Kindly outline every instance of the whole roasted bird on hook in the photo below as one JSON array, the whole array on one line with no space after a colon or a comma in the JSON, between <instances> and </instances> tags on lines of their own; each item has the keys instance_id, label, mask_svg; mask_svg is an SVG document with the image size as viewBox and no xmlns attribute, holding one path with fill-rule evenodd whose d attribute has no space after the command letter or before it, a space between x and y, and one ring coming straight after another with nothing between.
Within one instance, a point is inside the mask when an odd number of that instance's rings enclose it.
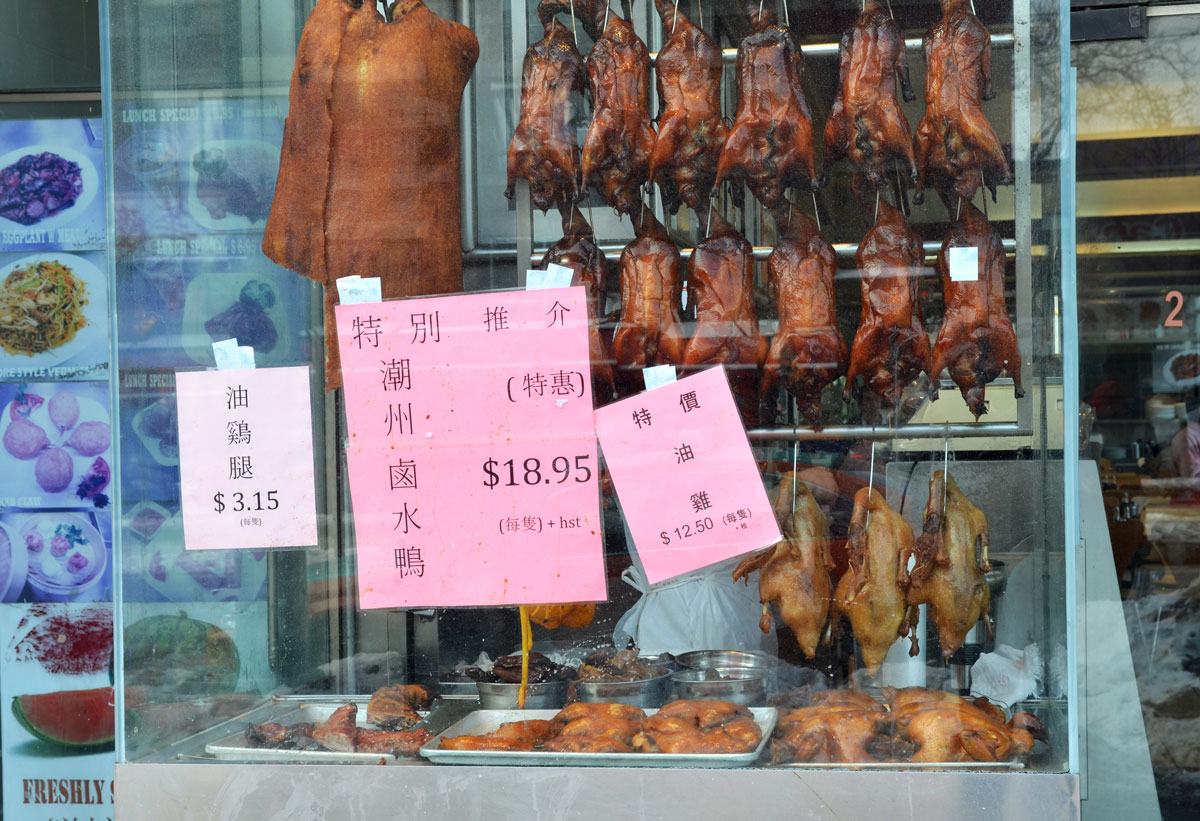
<instances>
[{"instance_id":1,"label":"whole roasted bird on hook","mask_svg":"<svg viewBox=\"0 0 1200 821\"><path fill-rule=\"evenodd\" d=\"M597 188L606 202L620 214L631 214L640 204L640 189L649 178L649 160L656 139L649 113L650 62L648 49L636 33L630 21L616 14L610 14L602 35L596 42L586 61L593 102L593 118L586 137L582 157L582 166L585 182Z\"/></svg>"},{"instance_id":2,"label":"whole roasted bird on hook","mask_svg":"<svg viewBox=\"0 0 1200 821\"><path fill-rule=\"evenodd\" d=\"M734 571L733 580L747 578L754 570L759 570L759 589L763 610L759 628L768 633L771 625L770 603L776 603L783 621L794 633L806 657L813 658L826 628L833 588L829 573L835 568L830 551L830 537L828 521L806 485L792 471L784 475L772 500L772 506L783 536L782 541L743 560Z\"/></svg>"},{"instance_id":3,"label":"whole roasted bird on hook","mask_svg":"<svg viewBox=\"0 0 1200 821\"><path fill-rule=\"evenodd\" d=\"M674 214L681 201L699 214L706 205L715 181L720 153L729 132L721 113L722 50L717 42L681 12L677 3L670 0L655 0L666 40L658 55L655 66L661 111L656 141L650 158L649 175L663 190L665 207Z\"/></svg>"},{"instance_id":4,"label":"whole roasted bird on hook","mask_svg":"<svg viewBox=\"0 0 1200 821\"><path fill-rule=\"evenodd\" d=\"M1011 183L1012 175L996 134L983 111L982 102L992 99L990 33L970 10L969 0L941 0L942 18L924 38L926 70L925 94L926 110L918 126L915 141L918 175L914 202L921 203L928 183L951 199L955 197L970 200L982 183L991 190L994 200L996 185Z\"/></svg>"},{"instance_id":5,"label":"whole roasted bird on hook","mask_svg":"<svg viewBox=\"0 0 1200 821\"><path fill-rule=\"evenodd\" d=\"M852 27L843 36L839 46L840 76L837 93L825 129L826 168L843 157L848 157L877 189L883 187L893 159L903 160L913 179L917 178L911 130L897 98L897 78L906 101L916 98L911 88L903 38L894 20L875 0L865 0L863 10Z\"/></svg>"},{"instance_id":6,"label":"whole roasted bird on hook","mask_svg":"<svg viewBox=\"0 0 1200 821\"><path fill-rule=\"evenodd\" d=\"M773 9L761 9L758 0L739 0L739 4L751 21L752 33L742 40L738 51L736 71L739 100L735 121L720 156L716 184L729 180L737 184L744 180L756 198L770 210L783 204L785 190L792 186L814 191L818 187L810 110L803 90L804 68L802 55L788 28L779 24Z\"/></svg>"},{"instance_id":7,"label":"whole roasted bird on hook","mask_svg":"<svg viewBox=\"0 0 1200 821\"><path fill-rule=\"evenodd\" d=\"M340 365L333 314L337 277L366 273L380 276L383 298L445 293L462 290L459 105L478 55L478 41L468 28L437 16L418 0L398 0L382 15L374 4L349 0L319 0L306 22L297 53L276 188L263 239L263 252L272 260L325 286L326 330L326 387L340 385Z\"/></svg>"},{"instance_id":8,"label":"whole roasted bird on hook","mask_svg":"<svg viewBox=\"0 0 1200 821\"><path fill-rule=\"evenodd\" d=\"M815 221L791 207L783 207L774 214L780 236L767 262L767 278L776 300L779 324L771 344L764 367L761 394L760 422L772 425L776 418L779 387L783 386L796 400L799 410L815 428L822 425L821 393L827 385L845 373L849 356L848 348L838 328L834 280L838 265L833 248L821 234Z\"/></svg>"},{"instance_id":9,"label":"whole roasted bird on hook","mask_svg":"<svg viewBox=\"0 0 1200 821\"><path fill-rule=\"evenodd\" d=\"M574 98L585 91L584 61L576 48L570 31L553 16L559 4L542 2L537 9L544 29L544 36L527 51L523 62L520 116L509 147L507 160L508 184L505 193L511 200L518 177L529 180L532 203L544 213L553 206L566 210L583 195L580 150L576 139Z\"/></svg>"},{"instance_id":10,"label":"whole roasted bird on hook","mask_svg":"<svg viewBox=\"0 0 1200 821\"><path fill-rule=\"evenodd\" d=\"M944 295L944 319L934 344L932 374L935 378L947 369L977 420L986 411L985 386L1006 372L1013 378L1016 398L1024 396L1020 374L1021 361L1016 336L1006 305L1004 278L1006 260L1001 238L981 212L968 202L961 204L960 219L953 224L939 251L937 263ZM956 280L951 275L950 248L975 247L978 255L977 279Z\"/></svg>"}]
</instances>

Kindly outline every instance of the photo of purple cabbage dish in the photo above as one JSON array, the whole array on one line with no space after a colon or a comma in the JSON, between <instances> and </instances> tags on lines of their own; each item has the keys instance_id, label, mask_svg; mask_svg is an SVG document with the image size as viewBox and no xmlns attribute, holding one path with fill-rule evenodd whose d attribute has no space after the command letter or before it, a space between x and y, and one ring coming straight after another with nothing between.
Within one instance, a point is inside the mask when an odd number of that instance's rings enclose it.
<instances>
[{"instance_id":1,"label":"photo of purple cabbage dish","mask_svg":"<svg viewBox=\"0 0 1200 821\"><path fill-rule=\"evenodd\" d=\"M82 177L79 165L51 152L24 155L16 162L0 170L0 216L27 226L54 215L73 205L83 192Z\"/></svg>"}]
</instances>

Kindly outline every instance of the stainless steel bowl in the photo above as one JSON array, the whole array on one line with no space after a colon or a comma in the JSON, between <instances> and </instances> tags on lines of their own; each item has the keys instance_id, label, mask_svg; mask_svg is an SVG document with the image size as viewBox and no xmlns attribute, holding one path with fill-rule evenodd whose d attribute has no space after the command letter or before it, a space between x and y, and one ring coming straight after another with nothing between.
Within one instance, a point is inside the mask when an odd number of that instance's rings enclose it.
<instances>
[{"instance_id":1,"label":"stainless steel bowl","mask_svg":"<svg viewBox=\"0 0 1200 821\"><path fill-rule=\"evenodd\" d=\"M565 705L568 687L568 681L552 681L548 682L527 684L525 709L560 709ZM482 709L495 709L508 710L517 709L519 684L502 682L476 682Z\"/></svg>"},{"instance_id":2,"label":"stainless steel bowl","mask_svg":"<svg viewBox=\"0 0 1200 821\"><path fill-rule=\"evenodd\" d=\"M661 668L662 672L652 678L621 682L577 681L574 686L578 699L583 702L594 703L614 702L644 708L659 708L669 699L672 688L671 672L665 668Z\"/></svg>"},{"instance_id":3,"label":"stainless steel bowl","mask_svg":"<svg viewBox=\"0 0 1200 821\"><path fill-rule=\"evenodd\" d=\"M743 667L729 667L682 670L671 675L675 693L680 699L711 699L727 701L747 706L765 706L767 697L766 671ZM720 679L708 680L704 677L718 674Z\"/></svg>"},{"instance_id":4,"label":"stainless steel bowl","mask_svg":"<svg viewBox=\"0 0 1200 821\"><path fill-rule=\"evenodd\" d=\"M676 657L681 668L688 669L729 668L745 668L773 672L778 668L779 662L777 658L762 653L732 650L702 650L686 652Z\"/></svg>"}]
</instances>

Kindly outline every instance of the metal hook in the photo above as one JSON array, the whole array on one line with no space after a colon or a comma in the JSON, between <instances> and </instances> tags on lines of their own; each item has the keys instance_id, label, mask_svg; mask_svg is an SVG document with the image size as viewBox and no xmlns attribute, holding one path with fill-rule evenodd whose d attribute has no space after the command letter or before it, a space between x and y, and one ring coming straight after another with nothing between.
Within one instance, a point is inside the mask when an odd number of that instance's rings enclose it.
<instances>
[{"instance_id":1,"label":"metal hook","mask_svg":"<svg viewBox=\"0 0 1200 821\"><path fill-rule=\"evenodd\" d=\"M956 223L960 219L962 203L962 197L960 196L958 200L955 217Z\"/></svg>"},{"instance_id":2,"label":"metal hook","mask_svg":"<svg viewBox=\"0 0 1200 821\"><path fill-rule=\"evenodd\" d=\"M873 480L875 465L875 453L876 443L873 439L871 445L868 490L868 502L867 513L864 524L864 538L866 538L866 533L869 529L869 522L871 510L871 495L873 492Z\"/></svg>"},{"instance_id":3,"label":"metal hook","mask_svg":"<svg viewBox=\"0 0 1200 821\"><path fill-rule=\"evenodd\" d=\"M570 0L570 5L571 25L573 38L577 46L578 43L576 27L576 20L574 6L574 0Z\"/></svg>"},{"instance_id":4,"label":"metal hook","mask_svg":"<svg viewBox=\"0 0 1200 821\"><path fill-rule=\"evenodd\" d=\"M796 476L796 472L798 461L798 437L793 443L793 454L792 477L793 482L792 491L792 514L795 515L796 493L798 480Z\"/></svg>"},{"instance_id":5,"label":"metal hook","mask_svg":"<svg viewBox=\"0 0 1200 821\"><path fill-rule=\"evenodd\" d=\"M676 25L678 16L678 10L679 0L675 0L674 9L674 16L673 16L671 33L672 37L675 32Z\"/></svg>"},{"instance_id":6,"label":"metal hook","mask_svg":"<svg viewBox=\"0 0 1200 821\"><path fill-rule=\"evenodd\" d=\"M790 29L790 15L787 0L784 0L783 4L785 21L785 25Z\"/></svg>"},{"instance_id":7,"label":"metal hook","mask_svg":"<svg viewBox=\"0 0 1200 821\"><path fill-rule=\"evenodd\" d=\"M943 478L943 496L941 505L943 518L945 517L947 494L946 484L948 477L948 460L949 438L949 424L946 422L944 436L944 455Z\"/></svg>"},{"instance_id":8,"label":"metal hook","mask_svg":"<svg viewBox=\"0 0 1200 821\"><path fill-rule=\"evenodd\" d=\"M609 14L611 10L610 2L606 1L606 9L603 29L606 30L609 18Z\"/></svg>"},{"instance_id":9,"label":"metal hook","mask_svg":"<svg viewBox=\"0 0 1200 821\"><path fill-rule=\"evenodd\" d=\"M820 215L817 200L815 194L815 190L811 192L814 208L814 212L817 225L819 231L821 231Z\"/></svg>"},{"instance_id":10,"label":"metal hook","mask_svg":"<svg viewBox=\"0 0 1200 821\"><path fill-rule=\"evenodd\" d=\"M889 17L890 15L894 20L894 13L891 6L890 0L886 0L889 13Z\"/></svg>"},{"instance_id":11,"label":"metal hook","mask_svg":"<svg viewBox=\"0 0 1200 821\"><path fill-rule=\"evenodd\" d=\"M710 196L710 207L707 214L707 218L705 234L706 238L708 236L711 226L711 221L712 215L715 205L715 197Z\"/></svg>"},{"instance_id":12,"label":"metal hook","mask_svg":"<svg viewBox=\"0 0 1200 821\"><path fill-rule=\"evenodd\" d=\"M880 199L880 193L881 192L877 191L876 201L875 205L874 216L874 221L877 222L878 220L878 215Z\"/></svg>"}]
</instances>

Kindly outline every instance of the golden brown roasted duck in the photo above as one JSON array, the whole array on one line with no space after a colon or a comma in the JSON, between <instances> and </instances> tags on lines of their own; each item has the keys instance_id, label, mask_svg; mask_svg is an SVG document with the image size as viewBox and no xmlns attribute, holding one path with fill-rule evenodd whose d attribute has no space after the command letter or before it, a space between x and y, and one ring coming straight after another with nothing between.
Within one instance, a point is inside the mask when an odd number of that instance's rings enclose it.
<instances>
[{"instance_id":1,"label":"golden brown roasted duck","mask_svg":"<svg viewBox=\"0 0 1200 821\"><path fill-rule=\"evenodd\" d=\"M848 555L849 567L838 583L834 596L831 618L835 620L843 614L849 618L868 673L875 675L896 638L911 635L911 656L918 651L916 634L917 610L907 604L908 573L907 565L913 546L913 531L906 521L889 506L882 495L871 488L862 488L856 495L849 529Z\"/></svg>"},{"instance_id":2,"label":"golden brown roasted duck","mask_svg":"<svg viewBox=\"0 0 1200 821\"><path fill-rule=\"evenodd\" d=\"M782 541L743 560L734 571L733 579L747 578L752 571L759 570L759 590L764 612L759 625L764 633L769 632L771 620L769 604L776 603L783 621L794 633L806 657L813 658L827 624L833 587L829 574L835 567L830 552L830 538L828 521L805 484L792 472L784 475L771 503L783 537Z\"/></svg>"},{"instance_id":3,"label":"golden brown roasted duck","mask_svg":"<svg viewBox=\"0 0 1200 821\"><path fill-rule=\"evenodd\" d=\"M915 709L905 715L904 720L897 722L898 732L915 747L908 760L915 762L950 762L973 761L988 762L1007 761L1031 751L1035 739L1030 731L1021 726L1011 726L996 720L987 713L973 706L944 703Z\"/></svg>"},{"instance_id":4,"label":"golden brown roasted duck","mask_svg":"<svg viewBox=\"0 0 1200 821\"><path fill-rule=\"evenodd\" d=\"M897 79L906 102L916 98L910 85L903 38L894 20L875 0L864 0L863 9L853 26L843 36L839 46L840 76L838 88L824 135L826 168L843 157L848 157L877 189L883 187L893 159L903 159L914 180L917 176L911 130L897 98Z\"/></svg>"},{"instance_id":5,"label":"golden brown roasted duck","mask_svg":"<svg viewBox=\"0 0 1200 821\"><path fill-rule=\"evenodd\" d=\"M767 343L760 333L754 301L753 279L754 275L753 249L745 238L715 211L710 216L708 236L696 245L687 265L690 298L695 306L695 330L685 349L682 366L692 369L715 365L724 365L744 426L757 426L762 365L767 352Z\"/></svg>"},{"instance_id":6,"label":"golden brown roasted duck","mask_svg":"<svg viewBox=\"0 0 1200 821\"><path fill-rule=\"evenodd\" d=\"M519 119L508 150L507 164L508 182L505 195L512 199L517 178L529 180L532 203L544 213L553 206L565 211L582 196L581 158L574 121L576 96L585 91L584 62L576 47L570 31L554 18L554 7L543 2L537 10L545 31L543 38L529 48L523 60Z\"/></svg>"},{"instance_id":7,"label":"golden brown roasted duck","mask_svg":"<svg viewBox=\"0 0 1200 821\"><path fill-rule=\"evenodd\" d=\"M986 412L985 387L1006 371L1013 379L1017 398L1024 395L1020 377L1021 359L1015 332L1006 306L1004 277L1006 261L1001 238L979 210L967 201L961 204L961 216L952 226L939 251L937 263L943 290L945 307L943 321L933 348L932 374L936 379L945 368L958 387L976 419ZM950 268L950 248L973 247L978 249L977 280L953 281Z\"/></svg>"},{"instance_id":8,"label":"golden brown roasted duck","mask_svg":"<svg viewBox=\"0 0 1200 821\"><path fill-rule=\"evenodd\" d=\"M640 188L649 179L649 162L655 139L649 111L650 60L648 50L628 20L616 14L610 14L605 29L586 59L593 104L593 118L586 137L582 157L582 167L585 183L596 187L608 204L621 214L631 214L640 206Z\"/></svg>"},{"instance_id":9,"label":"golden brown roasted duck","mask_svg":"<svg viewBox=\"0 0 1200 821\"><path fill-rule=\"evenodd\" d=\"M548 249L540 264L543 269L552 263L572 268L574 273L570 284L584 286L588 295L589 327L589 348L591 364L591 377L594 403L598 406L610 402L614 394L614 378L612 358L600 332L600 323L603 319L606 296L607 261L604 254L595 243L592 229L576 206L563 212L562 224L564 236Z\"/></svg>"},{"instance_id":10,"label":"golden brown roasted duck","mask_svg":"<svg viewBox=\"0 0 1200 821\"><path fill-rule=\"evenodd\" d=\"M738 106L735 120L719 159L716 185L731 179L736 185L744 181L756 198L772 211L783 203L785 190L792 186L814 191L819 185L816 170L811 115L803 87L803 57L788 28L779 24L773 9L761 9L757 0L739 0L739 4L751 21L752 31L739 45L736 67Z\"/></svg>"},{"instance_id":11,"label":"golden brown roasted duck","mask_svg":"<svg viewBox=\"0 0 1200 821\"><path fill-rule=\"evenodd\" d=\"M721 112L722 51L717 42L682 13L678 4L669 0L654 0L663 25L665 42L658 55L655 67L661 111L658 123L658 133L650 159L649 174L663 192L665 208L673 214L682 201L699 214L706 207L715 182L719 156L729 132Z\"/></svg>"},{"instance_id":12,"label":"golden brown roasted duck","mask_svg":"<svg viewBox=\"0 0 1200 821\"><path fill-rule=\"evenodd\" d=\"M821 392L831 382L845 374L849 357L848 347L838 328L834 280L838 268L834 251L811 218L789 207L775 212L780 236L767 262L767 279L776 301L779 324L770 346L764 367L761 391L760 422L773 425L776 416L779 390L781 384L796 400L800 413L818 429L822 423Z\"/></svg>"},{"instance_id":13,"label":"golden brown roasted duck","mask_svg":"<svg viewBox=\"0 0 1200 821\"><path fill-rule=\"evenodd\" d=\"M663 227L649 209L642 208L637 226L637 237L623 249L620 260L621 316L613 338L612 351L616 365L616 381L621 396L631 395L644 389L640 371L646 367L664 364L682 364L687 341L681 319L682 275L680 254Z\"/></svg>"},{"instance_id":14,"label":"golden brown roasted duck","mask_svg":"<svg viewBox=\"0 0 1200 821\"><path fill-rule=\"evenodd\" d=\"M701 700L681 700L669 703L644 721L641 730L633 739L633 749L651 753L700 754L735 754L753 751L762 739L761 730L753 718L750 709L729 702Z\"/></svg>"},{"instance_id":15,"label":"golden brown roasted duck","mask_svg":"<svg viewBox=\"0 0 1200 821\"><path fill-rule=\"evenodd\" d=\"M904 723L908 716L918 710L937 705L971 706L982 711L995 720L1002 723L1006 722L1005 712L1000 706L992 703L986 698L982 696L972 700L956 694L945 691L916 686L900 688L885 686L881 691L888 704L894 721Z\"/></svg>"},{"instance_id":16,"label":"golden brown roasted duck","mask_svg":"<svg viewBox=\"0 0 1200 821\"><path fill-rule=\"evenodd\" d=\"M326 388L340 386L341 376L333 313L336 278L352 274L379 275L384 299L462 291L460 172L460 101L479 53L475 34L461 24L440 18L418 0L400 0L390 7L388 19L373 4L344 0L319 0L306 22L297 53L275 194L263 237L263 250L268 258L325 286L326 326Z\"/></svg>"},{"instance_id":17,"label":"golden brown roasted duck","mask_svg":"<svg viewBox=\"0 0 1200 821\"><path fill-rule=\"evenodd\" d=\"M780 717L778 737L772 741L772 763L808 762L829 763L871 762L879 760L872 750L887 747L883 732L888 723L888 717L882 706L875 703L868 707L849 701L835 701L829 703L791 710Z\"/></svg>"},{"instance_id":18,"label":"golden brown roasted duck","mask_svg":"<svg viewBox=\"0 0 1200 821\"><path fill-rule=\"evenodd\" d=\"M982 102L992 99L990 34L970 9L968 0L941 0L942 18L924 38L924 51L926 66L925 113L917 128L915 143L915 156L918 173L914 201L920 204L927 183L946 194L970 200L982 183L991 189L995 198L995 185L1011 182L1012 175L996 134L983 111Z\"/></svg>"},{"instance_id":19,"label":"golden brown roasted duck","mask_svg":"<svg viewBox=\"0 0 1200 821\"><path fill-rule=\"evenodd\" d=\"M930 480L929 499L925 508L923 532L916 542L914 552L915 564L911 572L908 599L910 605L929 604L929 617L937 627L943 654L947 659L962 646L967 634L982 618L985 622L990 637L994 637L994 628L989 614L990 594L984 574L991 569L988 560L989 528L985 515L965 497L951 478L939 469Z\"/></svg>"},{"instance_id":20,"label":"golden brown roasted duck","mask_svg":"<svg viewBox=\"0 0 1200 821\"><path fill-rule=\"evenodd\" d=\"M856 262L861 275L862 318L851 348L850 363L844 394L847 399L858 392L857 378L861 375L867 388L879 396L887 408L897 407L903 389L923 371L932 374L930 340L925 328L919 298L918 278L923 260L922 242L909 226L902 213L879 197L875 225L862 240L856 253Z\"/></svg>"}]
</instances>

